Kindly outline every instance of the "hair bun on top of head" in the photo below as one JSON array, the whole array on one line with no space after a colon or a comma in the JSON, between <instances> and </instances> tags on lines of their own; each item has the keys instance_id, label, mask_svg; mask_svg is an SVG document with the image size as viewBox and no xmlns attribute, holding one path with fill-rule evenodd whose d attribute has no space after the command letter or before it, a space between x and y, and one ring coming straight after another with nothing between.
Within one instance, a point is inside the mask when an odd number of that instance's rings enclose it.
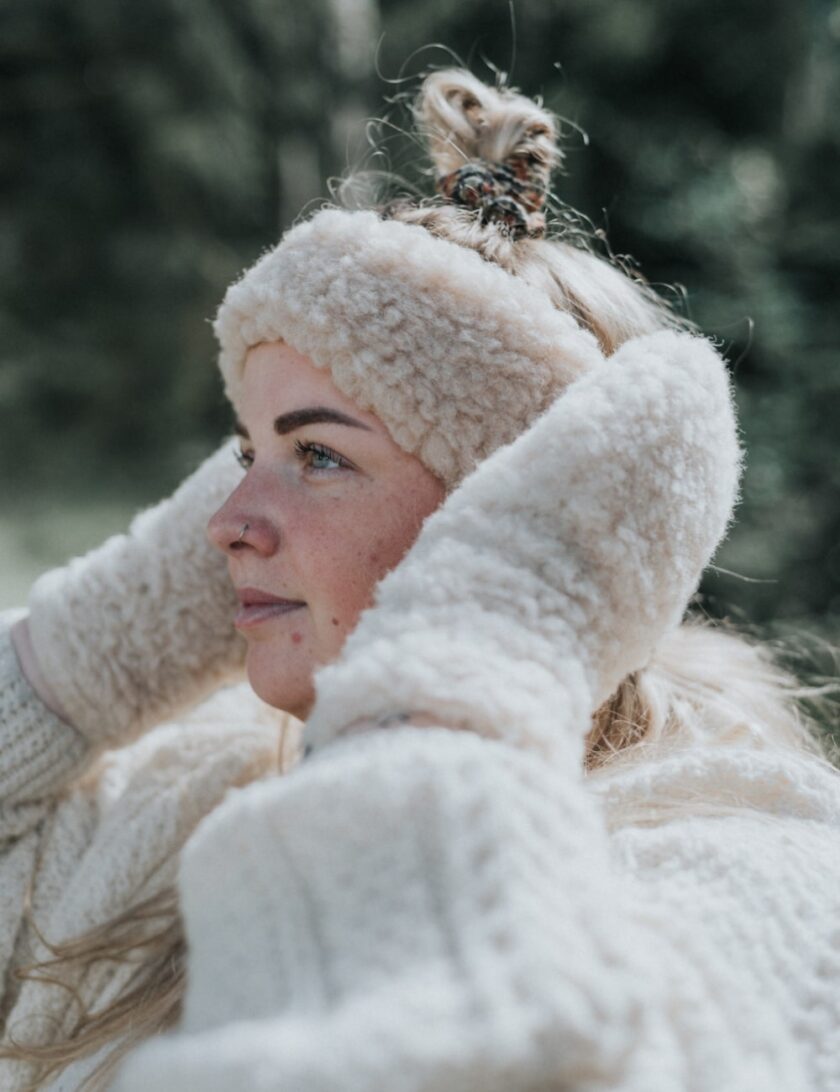
<instances>
[{"instance_id":1,"label":"hair bun on top of head","mask_svg":"<svg viewBox=\"0 0 840 1092\"><path fill-rule=\"evenodd\" d=\"M213 327L221 346L220 364L229 397L238 402L248 349L262 342L282 340L330 372L335 385L360 406L377 414L399 446L416 456L450 488L499 446L515 439L575 378L604 360L597 338L542 290L471 248L442 237L440 231L378 211L322 210L293 228L228 290ZM487 88L468 74L449 71L427 77L414 110L438 172L460 174L459 193L469 189L468 163L503 181L527 161L528 185L511 185L496 209L534 229L552 165L558 161L554 122L544 110L520 95ZM446 212L464 211L446 203Z\"/></svg>"},{"instance_id":2,"label":"hair bun on top of head","mask_svg":"<svg viewBox=\"0 0 840 1092\"><path fill-rule=\"evenodd\" d=\"M482 224L494 222L504 227L514 238L543 236L545 229L543 207L548 196L552 169L560 163L562 154L557 144L558 134L555 118L541 105L509 88L494 89L485 85L465 71L445 70L428 76L415 106L415 116L437 170L437 190L453 203L479 211Z\"/></svg>"},{"instance_id":3,"label":"hair bun on top of head","mask_svg":"<svg viewBox=\"0 0 840 1092\"><path fill-rule=\"evenodd\" d=\"M400 447L416 457L451 489L498 447L515 439L577 378L595 366L628 337L670 326L663 304L651 305L629 278L600 259L565 242L526 237L520 240L498 221L482 224L481 217L463 204L402 200L369 210L322 209L290 230L228 289L214 323L227 395L238 405L248 350L261 343L282 340L331 374L334 384L360 407L375 412ZM420 91L414 114L439 178L461 171L461 191L467 189L470 163L497 172L527 159L534 196L523 187L511 195L534 231L552 167L560 162L555 121L540 105L509 90L487 88L467 72L446 71L428 76Z\"/></svg>"}]
</instances>

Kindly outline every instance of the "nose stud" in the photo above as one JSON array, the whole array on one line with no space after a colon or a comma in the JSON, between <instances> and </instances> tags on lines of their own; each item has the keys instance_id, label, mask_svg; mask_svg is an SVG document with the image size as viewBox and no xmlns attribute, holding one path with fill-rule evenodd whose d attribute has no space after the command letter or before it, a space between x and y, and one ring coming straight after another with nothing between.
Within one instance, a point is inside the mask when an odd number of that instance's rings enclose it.
<instances>
[{"instance_id":1,"label":"nose stud","mask_svg":"<svg viewBox=\"0 0 840 1092\"><path fill-rule=\"evenodd\" d=\"M249 528L249 524L247 521L243 526L236 543L241 543L243 539L244 535L245 535Z\"/></svg>"}]
</instances>

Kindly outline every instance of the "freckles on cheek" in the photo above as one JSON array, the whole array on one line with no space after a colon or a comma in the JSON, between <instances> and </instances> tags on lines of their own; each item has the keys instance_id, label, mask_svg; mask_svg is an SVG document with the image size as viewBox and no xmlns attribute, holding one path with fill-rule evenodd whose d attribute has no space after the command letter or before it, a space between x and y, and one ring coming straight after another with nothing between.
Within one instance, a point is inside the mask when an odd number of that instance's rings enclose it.
<instances>
[{"instance_id":1,"label":"freckles on cheek","mask_svg":"<svg viewBox=\"0 0 840 1092\"><path fill-rule=\"evenodd\" d=\"M394 533L386 537L381 537L369 545L364 554L364 565L368 578L380 579L400 562L409 548L415 536L409 533L410 528L400 526L396 528Z\"/></svg>"}]
</instances>

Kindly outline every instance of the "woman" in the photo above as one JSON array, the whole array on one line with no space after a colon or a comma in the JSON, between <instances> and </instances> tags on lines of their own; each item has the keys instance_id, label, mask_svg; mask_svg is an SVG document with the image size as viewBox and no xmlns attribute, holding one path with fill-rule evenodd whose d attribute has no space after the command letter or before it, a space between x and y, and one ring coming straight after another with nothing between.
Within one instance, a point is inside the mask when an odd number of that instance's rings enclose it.
<instances>
[{"instance_id":1,"label":"woman","mask_svg":"<svg viewBox=\"0 0 840 1092\"><path fill-rule=\"evenodd\" d=\"M558 155L552 117L526 99L447 71L427 79L416 108L435 161L441 199L368 212L324 211L293 230L228 292L216 322L223 376L237 415L245 474L232 483L217 454L166 503L136 519L130 534L38 582L2 653L4 964L22 975L6 974L7 1087L73 1088L97 1065L113 1089L725 1089L838 1089L837 1021L840 782L788 695L789 684L756 648L681 616L732 515L741 460L726 368L708 343L679 326L647 289L589 253L543 236L547 180ZM238 688L195 704L236 672L243 655L225 612L235 609L253 691L298 722L272 720ZM303 762L277 761L278 728L302 722ZM212 513L210 535L230 579L202 545L199 525Z\"/></svg>"}]
</instances>

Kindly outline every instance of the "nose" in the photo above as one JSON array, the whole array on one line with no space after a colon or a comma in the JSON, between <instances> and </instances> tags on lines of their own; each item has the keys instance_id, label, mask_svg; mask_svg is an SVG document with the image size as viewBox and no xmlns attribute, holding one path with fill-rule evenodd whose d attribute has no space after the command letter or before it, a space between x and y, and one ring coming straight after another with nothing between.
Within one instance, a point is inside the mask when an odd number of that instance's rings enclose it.
<instances>
[{"instance_id":1,"label":"nose","mask_svg":"<svg viewBox=\"0 0 840 1092\"><path fill-rule=\"evenodd\" d=\"M276 524L242 493L239 486L209 520L207 527L207 536L211 543L230 558L241 557L255 553L265 557L270 556L278 549L280 538Z\"/></svg>"}]
</instances>

